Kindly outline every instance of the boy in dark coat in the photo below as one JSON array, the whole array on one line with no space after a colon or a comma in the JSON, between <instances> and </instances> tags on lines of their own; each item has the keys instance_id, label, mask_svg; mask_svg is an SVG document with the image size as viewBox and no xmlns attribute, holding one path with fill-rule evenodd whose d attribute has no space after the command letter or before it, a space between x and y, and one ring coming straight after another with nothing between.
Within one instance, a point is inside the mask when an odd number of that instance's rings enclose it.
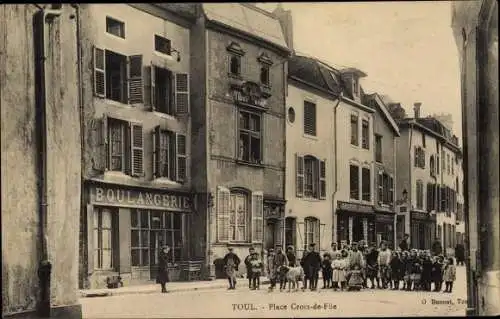
<instances>
[{"instance_id":1,"label":"boy in dark coat","mask_svg":"<svg viewBox=\"0 0 500 319\"><path fill-rule=\"evenodd\" d=\"M368 252L366 255L366 277L370 280L371 284L371 289L375 289L375 279L377 283L377 288L380 288L380 284L378 276L378 263L377 263L379 252L375 248L372 244L372 246L368 248Z\"/></svg>"},{"instance_id":2,"label":"boy in dark coat","mask_svg":"<svg viewBox=\"0 0 500 319\"><path fill-rule=\"evenodd\" d=\"M159 256L158 278L158 283L160 283L161 287L161 292L163 293L167 293L166 287L166 283L169 281L168 272L168 267L171 261L170 256L170 246L166 245L162 247Z\"/></svg>"},{"instance_id":3,"label":"boy in dark coat","mask_svg":"<svg viewBox=\"0 0 500 319\"><path fill-rule=\"evenodd\" d=\"M434 283L434 290L432 291L436 292L440 291L442 289L443 273L443 265L442 261L441 256L435 256L434 259L432 266L431 275L432 282Z\"/></svg>"},{"instance_id":4,"label":"boy in dark coat","mask_svg":"<svg viewBox=\"0 0 500 319\"><path fill-rule=\"evenodd\" d=\"M403 272L402 274L403 268L403 264L397 252L392 252L392 257L390 262L391 274L391 279L393 282L393 286L392 290L399 290L399 283L403 278Z\"/></svg>"},{"instance_id":5,"label":"boy in dark coat","mask_svg":"<svg viewBox=\"0 0 500 319\"><path fill-rule=\"evenodd\" d=\"M319 253L315 249L315 244L311 243L309 246L309 252L304 256L304 260L303 264L304 272L309 275L310 283L310 287L311 291L317 290L318 273L321 268L321 257ZM307 272L306 270L307 267Z\"/></svg>"},{"instance_id":6,"label":"boy in dark coat","mask_svg":"<svg viewBox=\"0 0 500 319\"><path fill-rule=\"evenodd\" d=\"M422 266L422 276L421 280L422 284L422 290L427 291L431 291L432 271L432 264L430 252L426 253L423 257Z\"/></svg>"},{"instance_id":7,"label":"boy in dark coat","mask_svg":"<svg viewBox=\"0 0 500 319\"><path fill-rule=\"evenodd\" d=\"M332 283L331 282L333 271L332 265L332 261L329 253L325 253L323 256L323 259L321 263L323 282L323 289L331 288Z\"/></svg>"},{"instance_id":8,"label":"boy in dark coat","mask_svg":"<svg viewBox=\"0 0 500 319\"><path fill-rule=\"evenodd\" d=\"M235 289L236 281L236 272L238 271L239 263L240 265L240 260L238 256L233 252L233 248L232 247L228 247L228 252L224 257L223 259L227 277L229 282L229 286L228 290L233 290Z\"/></svg>"},{"instance_id":9,"label":"boy in dark coat","mask_svg":"<svg viewBox=\"0 0 500 319\"><path fill-rule=\"evenodd\" d=\"M294 251L294 247L292 246L288 246L287 249L286 256L288 260L288 266L291 267L296 267L297 265L296 256Z\"/></svg>"},{"instance_id":10,"label":"boy in dark coat","mask_svg":"<svg viewBox=\"0 0 500 319\"><path fill-rule=\"evenodd\" d=\"M246 269L247 273L247 277L250 290L252 287L252 272L251 261L253 258L253 257L255 250L253 247L250 247L249 250L249 255L245 258L244 262Z\"/></svg>"}]
</instances>

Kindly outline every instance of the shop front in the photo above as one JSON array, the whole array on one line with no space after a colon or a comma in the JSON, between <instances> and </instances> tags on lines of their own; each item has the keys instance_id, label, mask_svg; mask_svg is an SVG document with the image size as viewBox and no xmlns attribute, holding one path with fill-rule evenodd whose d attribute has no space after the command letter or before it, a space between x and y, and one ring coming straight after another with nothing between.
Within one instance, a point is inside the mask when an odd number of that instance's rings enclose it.
<instances>
[{"instance_id":1,"label":"shop front","mask_svg":"<svg viewBox=\"0 0 500 319\"><path fill-rule=\"evenodd\" d=\"M339 201L337 204L337 240L338 244L358 242L362 240L369 243L374 243L376 239L375 234L375 227L376 215L373 206L369 205Z\"/></svg>"},{"instance_id":2,"label":"shop front","mask_svg":"<svg viewBox=\"0 0 500 319\"><path fill-rule=\"evenodd\" d=\"M170 245L170 280L175 281L184 279L185 262L190 261L190 244L189 227L192 210L192 199L189 193L176 192L168 190L128 188L123 186L107 185L90 185L88 189L87 221L88 277L90 288L101 288L106 286L107 279L116 276L120 276L124 285L145 283L156 279L157 274L160 248L164 245Z\"/></svg>"},{"instance_id":3,"label":"shop front","mask_svg":"<svg viewBox=\"0 0 500 319\"><path fill-rule=\"evenodd\" d=\"M375 226L377 248L383 240L386 242L389 248L394 249L395 245L395 213L388 210L380 209L376 209Z\"/></svg>"},{"instance_id":4,"label":"shop front","mask_svg":"<svg viewBox=\"0 0 500 319\"><path fill-rule=\"evenodd\" d=\"M411 211L410 225L411 233L411 238L412 248L421 249L431 249L432 244L436 237L436 215L425 212L415 211Z\"/></svg>"}]
</instances>

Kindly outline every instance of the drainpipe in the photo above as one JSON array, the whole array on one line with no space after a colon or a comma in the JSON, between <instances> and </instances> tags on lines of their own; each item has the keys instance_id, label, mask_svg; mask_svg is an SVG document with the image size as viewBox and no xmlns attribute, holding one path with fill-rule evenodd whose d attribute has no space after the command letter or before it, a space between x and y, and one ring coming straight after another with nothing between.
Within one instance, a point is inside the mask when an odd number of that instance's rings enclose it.
<instances>
[{"instance_id":1,"label":"drainpipe","mask_svg":"<svg viewBox=\"0 0 500 319\"><path fill-rule=\"evenodd\" d=\"M39 316L45 318L50 317L51 310L50 303L51 265L48 254L47 217L47 192L48 188L47 181L47 143L46 92L46 71L47 48L49 32L47 25L53 23L55 18L61 15L61 10L47 9L43 8L33 16L33 27L35 46L35 90L37 134L38 161L39 191L39 240L41 244L41 254L38 269L38 273L40 289L40 295L37 310Z\"/></svg>"},{"instance_id":2,"label":"drainpipe","mask_svg":"<svg viewBox=\"0 0 500 319\"><path fill-rule=\"evenodd\" d=\"M335 172L334 187L334 191L332 195L332 229L332 234L337 232L336 231L336 230L333 225L334 225L333 221L335 220L336 212L335 203L336 197L338 190L338 174L337 143L337 138L338 134L337 133L337 112L338 104L339 106L343 93L342 95L342 91L337 97L337 102L333 109L334 115L334 121L333 125L334 135L334 142ZM337 237L335 242L339 242Z\"/></svg>"},{"instance_id":3,"label":"drainpipe","mask_svg":"<svg viewBox=\"0 0 500 319\"><path fill-rule=\"evenodd\" d=\"M407 212L409 220L409 224L410 226L408 232L409 235L410 233L410 241L411 247L410 245L411 248L414 243L412 242L411 229L411 221L412 199L412 188L413 184L412 177L412 166L413 168L412 161L411 162L413 152L412 151L412 145L413 127L413 123L410 122L410 126L409 145L409 162L408 160L409 168L409 181L407 203Z\"/></svg>"}]
</instances>

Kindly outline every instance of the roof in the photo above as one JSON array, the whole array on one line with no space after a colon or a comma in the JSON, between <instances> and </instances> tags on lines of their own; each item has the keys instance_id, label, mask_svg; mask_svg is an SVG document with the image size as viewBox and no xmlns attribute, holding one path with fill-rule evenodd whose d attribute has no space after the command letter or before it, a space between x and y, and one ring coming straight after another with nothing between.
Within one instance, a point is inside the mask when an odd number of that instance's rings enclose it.
<instances>
[{"instance_id":1,"label":"roof","mask_svg":"<svg viewBox=\"0 0 500 319\"><path fill-rule=\"evenodd\" d=\"M372 93L374 94L364 95L364 97L367 102L369 102L373 101L377 105L385 119L389 124L396 134L398 136L400 136L399 127L393 118L390 114L386 106L381 97L378 93ZM366 103L367 106L373 105L372 103Z\"/></svg>"},{"instance_id":2,"label":"roof","mask_svg":"<svg viewBox=\"0 0 500 319\"><path fill-rule=\"evenodd\" d=\"M460 152L458 137L452 134L440 121L433 117L429 117L423 118L406 118L397 123L402 127L412 124L416 127L422 130L429 132L438 137L444 141L450 146L454 148L458 152Z\"/></svg>"},{"instance_id":3,"label":"roof","mask_svg":"<svg viewBox=\"0 0 500 319\"><path fill-rule=\"evenodd\" d=\"M203 3L202 7L206 17L210 21L232 28L251 36L265 41L287 51L290 51L286 43L282 28L279 20L270 13L254 6L237 3Z\"/></svg>"},{"instance_id":4,"label":"roof","mask_svg":"<svg viewBox=\"0 0 500 319\"><path fill-rule=\"evenodd\" d=\"M339 71L319 60L318 59L299 55L295 55L288 60L288 73L289 77L295 78L309 85L326 91L337 96L341 92L346 92L346 87Z\"/></svg>"},{"instance_id":5,"label":"roof","mask_svg":"<svg viewBox=\"0 0 500 319\"><path fill-rule=\"evenodd\" d=\"M367 75L367 74L359 69L351 67L347 68L345 68L339 71L344 74L353 74L359 77L366 77Z\"/></svg>"}]
</instances>

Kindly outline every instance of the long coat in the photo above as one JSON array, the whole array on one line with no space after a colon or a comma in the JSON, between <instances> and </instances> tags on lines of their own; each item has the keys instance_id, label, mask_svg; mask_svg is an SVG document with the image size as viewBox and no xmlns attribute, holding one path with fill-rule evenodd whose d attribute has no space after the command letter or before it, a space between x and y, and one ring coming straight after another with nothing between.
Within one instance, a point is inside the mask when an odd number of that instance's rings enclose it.
<instances>
[{"instance_id":1,"label":"long coat","mask_svg":"<svg viewBox=\"0 0 500 319\"><path fill-rule=\"evenodd\" d=\"M165 253L162 249L159 254L158 275L158 281L160 284L164 284L169 281L168 270L168 265L171 261L169 253Z\"/></svg>"},{"instance_id":2,"label":"long coat","mask_svg":"<svg viewBox=\"0 0 500 319\"><path fill-rule=\"evenodd\" d=\"M238 256L234 253L230 252L226 254L224 258L223 258L226 271L226 275L230 278L235 278L240 262L240 260Z\"/></svg>"}]
</instances>

